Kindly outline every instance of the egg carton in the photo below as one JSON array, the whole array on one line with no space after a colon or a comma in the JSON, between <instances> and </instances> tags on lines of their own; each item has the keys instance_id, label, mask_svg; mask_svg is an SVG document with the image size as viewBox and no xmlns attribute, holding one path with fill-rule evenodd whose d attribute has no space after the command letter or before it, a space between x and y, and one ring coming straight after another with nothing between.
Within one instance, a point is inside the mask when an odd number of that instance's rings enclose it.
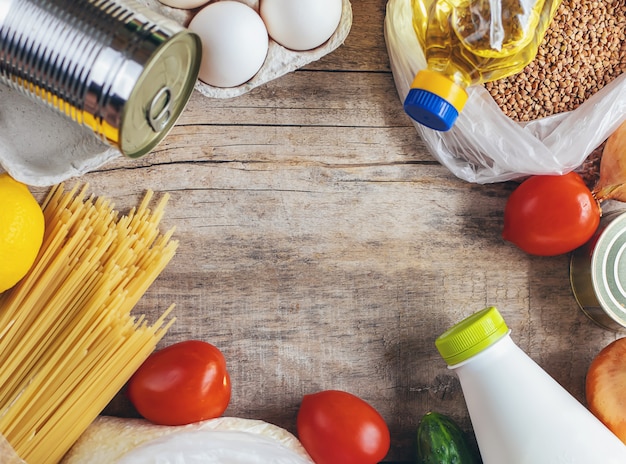
<instances>
[{"instance_id":1,"label":"egg carton","mask_svg":"<svg viewBox=\"0 0 626 464\"><path fill-rule=\"evenodd\" d=\"M194 88L204 96L215 98L230 98L242 95L259 86L302 67L323 57L338 48L346 39L352 24L352 12L350 0L342 0L342 13L340 23L331 37L323 44L315 49L304 51L293 51L282 46L270 38L268 51L266 59L262 67L252 79L237 87L223 88L215 87L198 80ZM144 5L185 26L189 24L196 10L184 10L172 8L162 4L157 0L138 0ZM259 12L259 0L238 0Z\"/></svg>"},{"instance_id":2,"label":"egg carton","mask_svg":"<svg viewBox=\"0 0 626 464\"><path fill-rule=\"evenodd\" d=\"M29 185L42 187L53 185L94 170L115 158L122 156L118 150L105 144L92 135L91 130L79 126L72 121L15 90L0 84L0 172L5 171L18 180ZM340 46L348 35L352 22L352 8L349 0L342 0L342 16L339 25L329 40L319 47L306 51L293 51L281 46L270 38L267 57L259 72L249 81L237 87L221 88L211 86L199 80L195 83L195 90L205 97L224 99L240 96L259 86L296 70L328 54ZM187 26L196 10L184 10L168 7L155 0L138 0L142 4L183 25ZM259 0L238 0L258 11Z\"/></svg>"}]
</instances>

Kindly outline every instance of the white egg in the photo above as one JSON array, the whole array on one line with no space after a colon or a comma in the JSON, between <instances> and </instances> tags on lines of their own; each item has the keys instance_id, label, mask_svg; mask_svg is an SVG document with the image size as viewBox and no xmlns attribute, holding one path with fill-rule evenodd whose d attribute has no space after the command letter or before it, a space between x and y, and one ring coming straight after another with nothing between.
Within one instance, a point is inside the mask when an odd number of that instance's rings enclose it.
<instances>
[{"instance_id":1,"label":"white egg","mask_svg":"<svg viewBox=\"0 0 626 464\"><path fill-rule=\"evenodd\" d=\"M187 9L193 9L201 6L207 3L210 0L159 0L159 2L163 4L174 8Z\"/></svg>"},{"instance_id":2,"label":"white egg","mask_svg":"<svg viewBox=\"0 0 626 464\"><path fill-rule=\"evenodd\" d=\"M207 84L217 87L233 87L243 84L252 78L263 65L268 52L269 40L267 30L259 14L252 8L238 1L225 0L209 4L198 12L193 18L189 25L189 29L199 35L202 43L202 57L199 78Z\"/></svg>"},{"instance_id":3,"label":"white egg","mask_svg":"<svg viewBox=\"0 0 626 464\"><path fill-rule=\"evenodd\" d=\"M330 38L340 23L342 11L342 0L260 0L260 14L264 21L271 38L278 43L286 48L297 51L309 50L320 46Z\"/></svg>"}]
</instances>

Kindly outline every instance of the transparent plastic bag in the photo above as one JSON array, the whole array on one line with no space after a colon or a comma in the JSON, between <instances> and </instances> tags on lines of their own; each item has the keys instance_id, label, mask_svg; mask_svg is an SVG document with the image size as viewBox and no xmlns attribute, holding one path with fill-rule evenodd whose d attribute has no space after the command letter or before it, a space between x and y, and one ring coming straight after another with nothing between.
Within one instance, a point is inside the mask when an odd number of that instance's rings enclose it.
<instances>
[{"instance_id":1,"label":"transparent plastic bag","mask_svg":"<svg viewBox=\"0 0 626 464\"><path fill-rule=\"evenodd\" d=\"M108 416L98 416L60 462L64 464L108 464L112 463L125 464L227 464L314 464L310 457L296 436L281 427L261 420L230 417L221 417L179 426L163 426L154 424L142 419L121 418Z\"/></svg>"},{"instance_id":2,"label":"transparent plastic bag","mask_svg":"<svg viewBox=\"0 0 626 464\"><path fill-rule=\"evenodd\" d=\"M465 107L451 130L446 132L435 131L413 122L414 126L436 159L458 177L469 182L480 183L490 183L517 179L536 174L562 174L578 168L592 151L606 140L626 118L626 74L623 74L586 101L575 110L525 123L516 122L506 116L486 89L482 86L474 86L468 89L469 98ZM415 74L426 67L426 60L412 26L411 0L388 0L384 29L386 42L395 83L401 102L406 97Z\"/></svg>"},{"instance_id":3,"label":"transparent plastic bag","mask_svg":"<svg viewBox=\"0 0 626 464\"><path fill-rule=\"evenodd\" d=\"M4 436L0 433L0 464L25 464L25 462L20 458Z\"/></svg>"},{"instance_id":4,"label":"transparent plastic bag","mask_svg":"<svg viewBox=\"0 0 626 464\"><path fill-rule=\"evenodd\" d=\"M243 431L221 431L197 430L184 433L173 434L153 440L140 446L121 457L117 464L276 464L313 464L310 460L300 455L271 438Z\"/></svg>"}]
</instances>

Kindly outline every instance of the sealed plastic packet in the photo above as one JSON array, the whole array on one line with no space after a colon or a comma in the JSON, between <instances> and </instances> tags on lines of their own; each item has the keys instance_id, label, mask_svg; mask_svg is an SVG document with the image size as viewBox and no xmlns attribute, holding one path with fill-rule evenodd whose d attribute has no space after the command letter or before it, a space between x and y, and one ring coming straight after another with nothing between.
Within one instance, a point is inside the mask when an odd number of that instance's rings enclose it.
<instances>
[{"instance_id":1,"label":"sealed plastic packet","mask_svg":"<svg viewBox=\"0 0 626 464\"><path fill-rule=\"evenodd\" d=\"M1 433L0 435L0 463L7 464L26 464L18 455L6 439Z\"/></svg>"},{"instance_id":2,"label":"sealed plastic packet","mask_svg":"<svg viewBox=\"0 0 626 464\"><path fill-rule=\"evenodd\" d=\"M626 75L623 74L586 101L575 110L525 123L519 123L507 117L486 89L480 85L468 88L468 101L451 130L443 133L414 122L414 126L434 157L458 177L469 182L488 183L517 179L536 174L562 174L578 168L591 152L609 137L626 118ZM405 100L416 72L426 68L426 60L412 25L411 0L388 0L384 29L386 42L395 83L401 102Z\"/></svg>"}]
</instances>

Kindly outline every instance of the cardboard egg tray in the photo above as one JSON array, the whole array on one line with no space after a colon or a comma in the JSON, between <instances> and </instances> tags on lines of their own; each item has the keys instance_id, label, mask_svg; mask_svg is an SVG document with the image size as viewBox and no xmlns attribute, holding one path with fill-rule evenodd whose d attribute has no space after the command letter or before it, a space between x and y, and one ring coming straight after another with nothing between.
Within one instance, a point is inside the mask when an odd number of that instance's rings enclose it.
<instances>
[{"instance_id":1,"label":"cardboard egg tray","mask_svg":"<svg viewBox=\"0 0 626 464\"><path fill-rule=\"evenodd\" d=\"M253 78L240 86L229 88L214 87L200 81L195 86L196 90L207 97L218 98L232 98L243 94L263 84L302 67L323 57L336 49L344 42L350 30L352 22L352 13L350 0L342 0L342 14L339 26L329 40L317 48L306 51L293 51L282 46L270 38L268 54L263 66ZM167 17L168 17L185 26L190 22L196 10L186 10L176 9L163 5L157 0L139 0L143 4ZM238 0L244 3L259 12L259 0Z\"/></svg>"}]
</instances>

